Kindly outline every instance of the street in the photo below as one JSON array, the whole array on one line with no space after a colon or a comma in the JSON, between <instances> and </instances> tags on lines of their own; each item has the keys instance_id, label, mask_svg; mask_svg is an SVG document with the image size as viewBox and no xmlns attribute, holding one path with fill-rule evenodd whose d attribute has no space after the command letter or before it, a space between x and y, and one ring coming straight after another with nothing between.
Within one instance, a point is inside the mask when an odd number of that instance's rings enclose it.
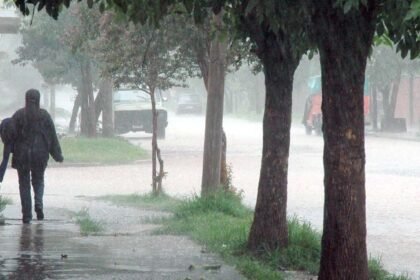
<instances>
[{"instance_id":1,"label":"street","mask_svg":"<svg viewBox=\"0 0 420 280\"><path fill-rule=\"evenodd\" d=\"M398 273L406 273L414 279L420 279L420 142L410 141L368 136L366 140L366 174L368 253L373 257L380 257L386 269ZM114 166L97 166L48 168L46 175L45 204L62 199L78 196L93 196L109 194L145 193L151 191L151 165L149 159L133 164ZM323 167L322 162L323 140L321 136L306 135L302 125L295 123L292 127L288 185L288 213L310 222L318 230L322 230L323 204ZM170 114L166 139L159 141L167 175L164 181L164 189L168 194L182 197L200 193L202 169L202 154L204 139L204 117L197 115L180 115ZM233 185L239 190L243 191L244 203L253 208L256 200L260 168L262 144L262 126L260 122L252 122L226 117L224 123L228 144L227 160L232 169ZM16 202L18 192L16 171L8 169L2 188L2 194L12 195ZM143 133L129 133L124 136L137 145L150 150L151 135ZM18 219L20 213L15 213Z\"/></svg>"}]
</instances>

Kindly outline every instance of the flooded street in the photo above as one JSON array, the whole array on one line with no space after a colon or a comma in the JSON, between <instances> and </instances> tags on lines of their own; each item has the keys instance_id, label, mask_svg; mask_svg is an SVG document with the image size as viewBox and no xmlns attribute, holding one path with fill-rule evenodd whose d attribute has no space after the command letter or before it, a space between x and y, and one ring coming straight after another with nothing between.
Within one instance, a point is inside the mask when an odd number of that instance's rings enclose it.
<instances>
[{"instance_id":1,"label":"flooded street","mask_svg":"<svg viewBox=\"0 0 420 280\"><path fill-rule=\"evenodd\" d=\"M367 136L366 143L366 181L367 203L368 252L372 256L381 258L386 268L393 272L406 273L414 279L420 279L420 142ZM151 191L151 161L145 160L135 164L116 166L98 166L49 168L46 174L45 205L54 204L61 200L63 205L70 204L76 196L94 196L106 194L118 194L145 193ZM323 172L322 159L323 141L321 136L306 136L303 126L295 124L292 129L289 171L288 210L290 216L294 215L311 222L318 230L322 229L323 203ZM165 164L165 170L168 174L164 181L165 190L169 195L188 196L200 193L202 169L202 154L204 139L204 117L196 115L171 115L165 140L159 142ZM226 117L224 123L228 145L227 160L232 169L233 183L236 188L243 191L244 202L252 208L256 200L262 149L262 123L245 121ZM8 170L1 192L14 199L15 204L19 204L16 171ZM151 135L142 133L130 133L125 136L132 142L150 150ZM21 213L12 213L16 219Z\"/></svg>"}]
</instances>

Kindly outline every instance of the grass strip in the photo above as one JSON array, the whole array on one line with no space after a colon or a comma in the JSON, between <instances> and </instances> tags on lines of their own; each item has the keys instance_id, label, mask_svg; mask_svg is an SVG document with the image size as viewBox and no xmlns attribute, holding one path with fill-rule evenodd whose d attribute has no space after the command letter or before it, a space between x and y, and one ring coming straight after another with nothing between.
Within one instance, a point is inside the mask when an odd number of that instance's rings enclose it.
<instances>
[{"instance_id":1,"label":"grass strip","mask_svg":"<svg viewBox=\"0 0 420 280\"><path fill-rule=\"evenodd\" d=\"M305 271L316 276L319 268L321 245L321 234L315 230L309 223L294 217L288 218L289 246L285 249L273 251L264 251L258 256L250 254L246 248L249 232L253 218L253 211L242 204L241 197L233 193L220 192L210 197L204 198L197 196L190 198L178 200L165 195L161 197L154 197L150 195L105 196L100 198L120 205L169 210L174 215L162 221L163 226L156 230L156 234L166 234L187 235L213 252L220 254L224 260L233 265L248 279L258 279L271 280L286 279L285 270ZM391 274L385 270L379 260L370 258L369 263L369 280L409 280L408 276ZM158 203L153 206L154 200Z\"/></svg>"},{"instance_id":2,"label":"grass strip","mask_svg":"<svg viewBox=\"0 0 420 280\"><path fill-rule=\"evenodd\" d=\"M66 163L128 163L137 160L148 158L147 152L139 147L133 145L124 139L118 138L95 138L73 137L65 137L60 142L65 160Z\"/></svg>"}]
</instances>

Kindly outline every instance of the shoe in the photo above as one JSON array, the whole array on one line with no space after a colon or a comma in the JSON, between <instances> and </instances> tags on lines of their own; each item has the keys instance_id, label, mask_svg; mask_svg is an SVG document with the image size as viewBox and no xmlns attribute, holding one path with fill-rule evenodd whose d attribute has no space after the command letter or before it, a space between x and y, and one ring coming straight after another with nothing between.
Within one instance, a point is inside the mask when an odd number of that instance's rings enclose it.
<instances>
[{"instance_id":1,"label":"shoe","mask_svg":"<svg viewBox=\"0 0 420 280\"><path fill-rule=\"evenodd\" d=\"M44 220L44 214L42 210L38 210L36 211L37 219L38 220Z\"/></svg>"},{"instance_id":2,"label":"shoe","mask_svg":"<svg viewBox=\"0 0 420 280\"><path fill-rule=\"evenodd\" d=\"M31 220L30 218L23 218L22 220L23 224L30 224Z\"/></svg>"}]
</instances>

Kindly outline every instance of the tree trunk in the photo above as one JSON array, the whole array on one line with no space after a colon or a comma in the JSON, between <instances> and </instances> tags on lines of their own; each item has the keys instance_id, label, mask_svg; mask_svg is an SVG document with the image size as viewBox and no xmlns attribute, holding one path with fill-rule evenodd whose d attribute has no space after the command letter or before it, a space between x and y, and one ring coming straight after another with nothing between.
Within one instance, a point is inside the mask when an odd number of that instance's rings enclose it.
<instances>
[{"instance_id":1,"label":"tree trunk","mask_svg":"<svg viewBox=\"0 0 420 280\"><path fill-rule=\"evenodd\" d=\"M158 113L156 109L155 88L151 88L150 92L152 109L152 193L156 196L162 194L163 190L162 186L162 182L164 175L164 165L158 145L157 140L157 125ZM159 172L157 172L157 164L159 164Z\"/></svg>"},{"instance_id":2,"label":"tree trunk","mask_svg":"<svg viewBox=\"0 0 420 280\"><path fill-rule=\"evenodd\" d=\"M391 99L390 103L391 113L391 117L394 118L395 116L395 112L398 94L402 71L401 67L400 67L395 80L394 81L392 85Z\"/></svg>"},{"instance_id":3,"label":"tree trunk","mask_svg":"<svg viewBox=\"0 0 420 280\"><path fill-rule=\"evenodd\" d=\"M81 106L81 102L82 94L78 88L78 92L73 105L72 113L69 125L69 133L72 134L75 132L76 122L78 113Z\"/></svg>"},{"instance_id":4,"label":"tree trunk","mask_svg":"<svg viewBox=\"0 0 420 280\"><path fill-rule=\"evenodd\" d=\"M202 186L201 191L202 195L209 195L215 192L220 184L220 180L222 137L223 109L224 88L225 70L226 43L219 40L218 36L216 36L211 43L210 54L209 76L208 87L208 98L206 112L205 136L203 160L203 167ZM214 18L215 23L220 26L222 23L222 13L218 13Z\"/></svg>"},{"instance_id":5,"label":"tree trunk","mask_svg":"<svg viewBox=\"0 0 420 280\"><path fill-rule=\"evenodd\" d=\"M324 220L319 280L343 279L368 280L368 274L366 239L365 163L364 132L364 91L365 71L367 59L373 38L375 24L374 1L368 1L367 6L361 5L358 9L354 9L344 14L342 7L335 7L330 0L320 0L314 3L317 9L314 16L316 35L321 60L322 82L322 99L324 150L324 179L325 189Z\"/></svg>"},{"instance_id":6,"label":"tree trunk","mask_svg":"<svg viewBox=\"0 0 420 280\"><path fill-rule=\"evenodd\" d=\"M89 59L86 63L86 70L85 87L86 93L88 97L88 136L91 137L95 137L96 135L96 126L97 124L95 116L95 103L93 89L93 85L91 65Z\"/></svg>"},{"instance_id":7,"label":"tree trunk","mask_svg":"<svg viewBox=\"0 0 420 280\"><path fill-rule=\"evenodd\" d=\"M291 46L286 37L281 43L276 35L272 34L262 39L258 39L259 33L264 33L258 30L251 34L261 51L260 57L264 67L266 94L266 99L263 123L263 144L262 159L256 207L248 241L249 250L256 251L264 249L273 250L286 247L288 243L287 211L287 182L292 104L293 75L298 65L299 60L293 58Z\"/></svg>"}]
</instances>

